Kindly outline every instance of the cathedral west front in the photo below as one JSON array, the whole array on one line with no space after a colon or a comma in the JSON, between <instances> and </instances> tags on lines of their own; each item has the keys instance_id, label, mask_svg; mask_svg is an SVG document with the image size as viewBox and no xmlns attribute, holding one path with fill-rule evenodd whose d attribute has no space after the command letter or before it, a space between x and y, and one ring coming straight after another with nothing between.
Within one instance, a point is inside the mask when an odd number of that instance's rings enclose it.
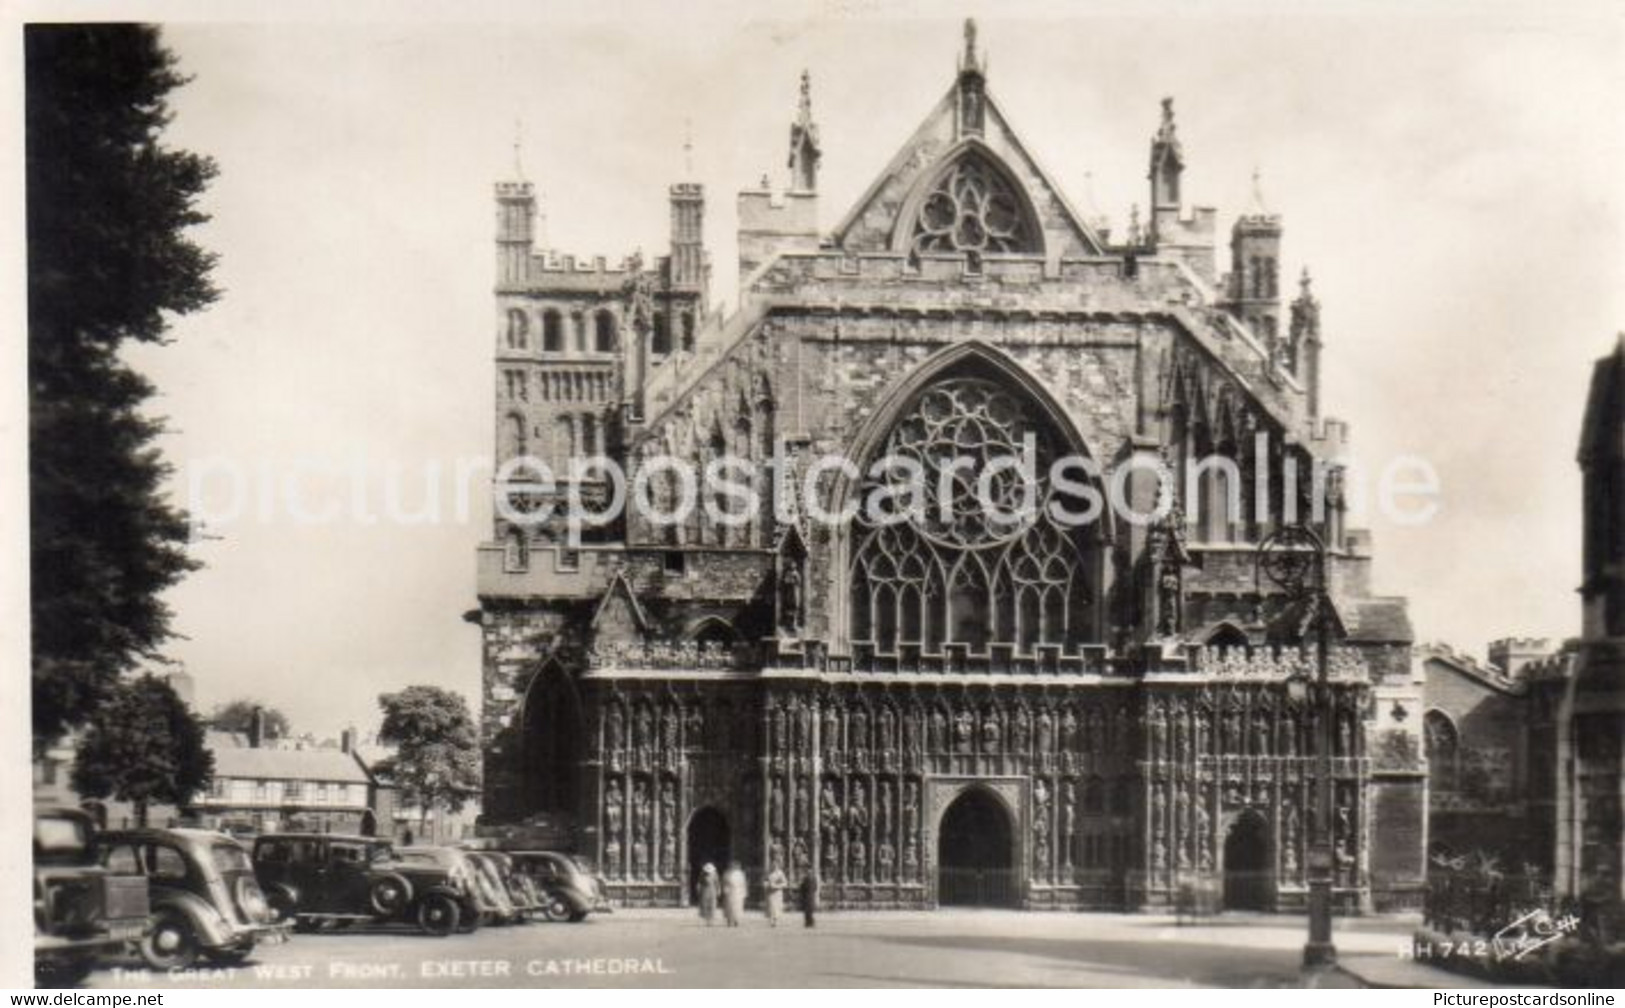
<instances>
[{"instance_id":1,"label":"cathedral west front","mask_svg":"<svg viewBox=\"0 0 1625 1008\"><path fill-rule=\"evenodd\" d=\"M1345 909L1415 906L1424 870L1426 787L1406 603L1371 591L1371 537L1346 525L1339 475L1348 429L1322 412L1320 308L1308 280L1282 282L1282 218L1258 204L1236 218L1221 258L1216 210L1189 203L1174 103L1147 109L1149 214L1122 234L1078 212L1000 110L971 25L944 94L853 207L820 207L820 141L807 77L789 133L788 181L738 193L740 306L724 314L711 305L704 188L688 180L670 186L670 250L650 261L571 258L539 245L530 183L497 184L496 460L539 459L558 478L529 487L478 551L478 618L483 640L484 820L494 831L576 850L599 866L620 904L683 905L698 865L737 860L751 873L818 874L826 904L883 909L963 904L1131 909L1169 905L1195 890L1230 908L1302 909L1317 834L1326 838L1334 898ZM1260 572L1260 548L1293 512L1312 516L1328 639L1317 649L1301 600ZM726 462L763 491L755 501L684 484L674 460L700 473ZM895 520L861 504L896 493L908 468L925 479L930 506ZM611 464L656 506L619 509ZM1018 521L973 505L990 492L1002 502L1030 493ZM1025 458L1031 479L995 472L1005 458ZM1089 522L1067 520L1088 501L1105 503ZM1193 480L1163 478L1215 457Z\"/></svg>"}]
</instances>

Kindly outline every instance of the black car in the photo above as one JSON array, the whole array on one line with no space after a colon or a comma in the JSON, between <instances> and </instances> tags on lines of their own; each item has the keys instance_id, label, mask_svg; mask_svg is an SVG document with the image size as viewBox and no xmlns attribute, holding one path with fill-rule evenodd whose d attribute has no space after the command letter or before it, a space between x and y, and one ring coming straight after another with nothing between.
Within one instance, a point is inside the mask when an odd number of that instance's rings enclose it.
<instances>
[{"instance_id":1,"label":"black car","mask_svg":"<svg viewBox=\"0 0 1625 1008\"><path fill-rule=\"evenodd\" d=\"M289 924L278 922L258 883L246 848L227 834L200 829L137 829L105 832L96 837L97 859L113 873L146 876L152 914L149 928L137 944L143 960L154 969L185 969L201 955L217 963L236 964L245 960L260 941L283 941Z\"/></svg>"},{"instance_id":2,"label":"black car","mask_svg":"<svg viewBox=\"0 0 1625 1008\"><path fill-rule=\"evenodd\" d=\"M93 969L101 957L121 951L127 943L141 940L148 928L148 881L138 873L114 871L99 864L95 855L95 831L93 819L82 810L58 807L36 807L34 811L33 874L35 975L41 985L60 986L77 982Z\"/></svg>"},{"instance_id":3,"label":"black car","mask_svg":"<svg viewBox=\"0 0 1625 1008\"><path fill-rule=\"evenodd\" d=\"M361 923L408 923L429 935L443 936L477 927L481 913L473 871L464 863L400 858L387 841L371 837L326 834L284 833L263 835L254 842L253 855L254 869L272 907L302 931L315 931Z\"/></svg>"}]
</instances>

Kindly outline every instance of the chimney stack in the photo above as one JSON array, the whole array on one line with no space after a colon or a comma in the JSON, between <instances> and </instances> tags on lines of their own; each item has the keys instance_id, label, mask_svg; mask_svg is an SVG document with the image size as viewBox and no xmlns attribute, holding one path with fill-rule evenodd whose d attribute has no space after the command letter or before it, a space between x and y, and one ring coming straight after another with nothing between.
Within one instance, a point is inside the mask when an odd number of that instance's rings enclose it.
<instances>
[{"instance_id":1,"label":"chimney stack","mask_svg":"<svg viewBox=\"0 0 1625 1008\"><path fill-rule=\"evenodd\" d=\"M265 740L266 730L266 720L263 708L256 706L253 710L251 717L248 734L249 747L254 748L261 748Z\"/></svg>"},{"instance_id":2,"label":"chimney stack","mask_svg":"<svg viewBox=\"0 0 1625 1008\"><path fill-rule=\"evenodd\" d=\"M341 751L345 754L353 754L355 747L356 730L352 727L347 727L341 731L340 738L340 745Z\"/></svg>"}]
</instances>

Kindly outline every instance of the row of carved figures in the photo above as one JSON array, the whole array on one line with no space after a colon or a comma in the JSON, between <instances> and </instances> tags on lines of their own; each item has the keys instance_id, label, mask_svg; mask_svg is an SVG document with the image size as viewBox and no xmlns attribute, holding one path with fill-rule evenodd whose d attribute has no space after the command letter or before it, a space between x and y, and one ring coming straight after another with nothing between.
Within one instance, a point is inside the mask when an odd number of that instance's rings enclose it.
<instances>
[{"instance_id":1,"label":"row of carved figures","mask_svg":"<svg viewBox=\"0 0 1625 1008\"><path fill-rule=\"evenodd\" d=\"M1202 755L1295 756L1313 754L1324 714L1318 706L1290 704L1272 690L1226 692L1224 701L1217 703L1154 696L1147 702L1146 729L1148 755L1151 760L1179 762ZM1345 693L1330 713L1334 727L1331 739L1334 756L1349 757L1360 755L1360 711L1353 693Z\"/></svg>"},{"instance_id":2,"label":"row of carved figures","mask_svg":"<svg viewBox=\"0 0 1625 1008\"><path fill-rule=\"evenodd\" d=\"M949 754L987 754L1034 755L1058 752L1127 752L1132 739L1132 713L1126 702L1114 705L1079 703L1029 704L1012 701L977 702L961 700L873 702L855 696L772 704L767 714L769 753L811 754L815 743L820 751L865 751Z\"/></svg>"},{"instance_id":3,"label":"row of carved figures","mask_svg":"<svg viewBox=\"0 0 1625 1008\"><path fill-rule=\"evenodd\" d=\"M1063 702L1030 705L1020 701L869 702L856 696L772 703L765 713L768 754L807 756L814 751L966 755L1044 755L1055 753L1129 754L1135 750L1137 712L1126 703ZM1268 689L1224 693L1225 699L1199 694L1149 698L1144 714L1145 753L1151 760L1179 762L1202 755L1295 756L1313 754L1323 714L1318 706L1295 706ZM716 702L612 698L602 712L602 750L605 755L747 748L753 736L751 706ZM1354 695L1346 694L1331 711L1333 755L1348 757L1360 755L1360 712Z\"/></svg>"},{"instance_id":4,"label":"row of carved figures","mask_svg":"<svg viewBox=\"0 0 1625 1008\"><path fill-rule=\"evenodd\" d=\"M604 827L604 869L609 878L622 878L673 880L679 877L680 798L678 780L670 774L612 774L606 778L603 803Z\"/></svg>"}]
</instances>

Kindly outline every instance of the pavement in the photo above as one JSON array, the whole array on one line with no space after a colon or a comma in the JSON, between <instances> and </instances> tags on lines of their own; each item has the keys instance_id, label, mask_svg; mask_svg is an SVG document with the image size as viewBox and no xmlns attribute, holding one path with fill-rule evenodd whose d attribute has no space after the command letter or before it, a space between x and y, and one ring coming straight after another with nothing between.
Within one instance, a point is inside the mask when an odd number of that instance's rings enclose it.
<instances>
[{"instance_id":1,"label":"pavement","mask_svg":"<svg viewBox=\"0 0 1625 1008\"><path fill-rule=\"evenodd\" d=\"M92 974L91 987L906 987L1247 987L1475 986L1469 980L1399 956L1417 923L1413 917L1338 919L1336 934L1342 969L1304 975L1299 966L1305 923L1298 917L1232 913L1183 925L1170 916L954 909L925 912L834 912L822 914L812 930L791 914L775 929L754 912L738 928L708 927L688 910L624 910L578 923L533 923L438 939L389 928L293 937L289 942L262 948L244 966L154 974L130 960Z\"/></svg>"}]
</instances>

